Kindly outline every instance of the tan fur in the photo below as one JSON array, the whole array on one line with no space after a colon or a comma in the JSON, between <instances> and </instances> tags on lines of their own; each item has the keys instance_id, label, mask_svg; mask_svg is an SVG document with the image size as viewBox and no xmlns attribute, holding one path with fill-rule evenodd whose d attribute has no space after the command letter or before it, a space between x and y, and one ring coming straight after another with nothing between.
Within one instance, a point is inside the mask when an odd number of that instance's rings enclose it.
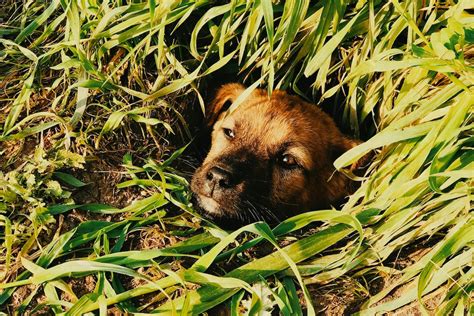
<instances>
[{"instance_id":1,"label":"tan fur","mask_svg":"<svg viewBox=\"0 0 474 316\"><path fill-rule=\"evenodd\" d=\"M256 161L270 171L265 185L270 185L268 192L272 212L281 219L300 212L328 207L349 194L349 180L343 175L334 171L333 161L340 154L356 145L356 142L343 135L329 116L318 108L299 98L278 90L268 97L265 91L258 89L231 113L223 113L224 103L233 102L246 88L239 84L227 84L220 88L214 100L209 107L207 117L210 126L214 126L212 134L212 145L208 155L193 177L192 189L197 196L201 195L206 173L224 157L232 157L238 153L247 152L256 157ZM235 208L229 208L226 204L232 203L237 204L241 198L245 198L245 181L240 187L236 187L222 198L212 197L223 210L215 210L221 216L227 216L226 212L240 212ZM289 172L281 170L274 162L281 150L293 156L303 168L299 170ZM235 133L235 139L229 140L223 133L224 128L232 129ZM264 179L252 179L253 174L248 174L249 181L259 181Z\"/></svg>"}]
</instances>

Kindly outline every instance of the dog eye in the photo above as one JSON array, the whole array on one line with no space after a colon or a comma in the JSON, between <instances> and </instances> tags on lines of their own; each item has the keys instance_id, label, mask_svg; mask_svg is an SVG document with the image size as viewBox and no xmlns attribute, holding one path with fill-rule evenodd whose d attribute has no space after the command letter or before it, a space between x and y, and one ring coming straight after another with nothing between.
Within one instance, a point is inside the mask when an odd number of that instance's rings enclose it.
<instances>
[{"instance_id":1,"label":"dog eye","mask_svg":"<svg viewBox=\"0 0 474 316\"><path fill-rule=\"evenodd\" d=\"M223 128L223 131L225 135L228 139L233 139L235 136L234 131L231 129L227 128Z\"/></svg>"},{"instance_id":2,"label":"dog eye","mask_svg":"<svg viewBox=\"0 0 474 316\"><path fill-rule=\"evenodd\" d=\"M283 154L280 158L280 163L283 167L288 168L292 168L297 166L298 165L296 159L291 155L287 154Z\"/></svg>"}]
</instances>

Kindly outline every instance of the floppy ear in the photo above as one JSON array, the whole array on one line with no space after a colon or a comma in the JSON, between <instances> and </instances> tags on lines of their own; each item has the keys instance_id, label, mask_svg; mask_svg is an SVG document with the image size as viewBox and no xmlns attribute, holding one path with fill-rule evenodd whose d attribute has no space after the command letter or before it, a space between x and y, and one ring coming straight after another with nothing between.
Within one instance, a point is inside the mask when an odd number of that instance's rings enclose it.
<instances>
[{"instance_id":1,"label":"floppy ear","mask_svg":"<svg viewBox=\"0 0 474 316\"><path fill-rule=\"evenodd\" d=\"M245 89L244 85L237 83L230 83L224 85L220 87L215 96L213 100L206 108L206 123L207 127L212 127L223 113L228 110L231 105L237 98Z\"/></svg>"},{"instance_id":2,"label":"floppy ear","mask_svg":"<svg viewBox=\"0 0 474 316\"><path fill-rule=\"evenodd\" d=\"M334 161L346 152L361 143L357 141L349 138L345 136L343 136L333 143L331 147L331 157L333 161Z\"/></svg>"},{"instance_id":3,"label":"floppy ear","mask_svg":"<svg viewBox=\"0 0 474 316\"><path fill-rule=\"evenodd\" d=\"M334 160L346 152L353 148L362 143L361 141L348 138L344 137L341 142L337 143L333 148L332 152ZM362 176L363 173L373 156L373 152L370 152L362 157L357 161L352 164L349 169L350 171L359 176Z\"/></svg>"}]
</instances>

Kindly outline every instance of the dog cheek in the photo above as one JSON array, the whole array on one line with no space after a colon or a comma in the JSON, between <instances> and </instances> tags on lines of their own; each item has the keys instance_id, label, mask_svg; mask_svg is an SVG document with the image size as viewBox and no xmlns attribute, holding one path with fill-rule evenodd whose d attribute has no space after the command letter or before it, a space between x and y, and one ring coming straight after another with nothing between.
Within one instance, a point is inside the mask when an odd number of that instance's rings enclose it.
<instances>
[{"instance_id":1,"label":"dog cheek","mask_svg":"<svg viewBox=\"0 0 474 316\"><path fill-rule=\"evenodd\" d=\"M273 197L272 199L276 206L281 205L287 210L293 208L297 209L305 204L303 200L306 198L307 182L305 176L300 174L298 175L283 175L276 173L273 178ZM290 207L287 205L292 203L293 207Z\"/></svg>"}]
</instances>

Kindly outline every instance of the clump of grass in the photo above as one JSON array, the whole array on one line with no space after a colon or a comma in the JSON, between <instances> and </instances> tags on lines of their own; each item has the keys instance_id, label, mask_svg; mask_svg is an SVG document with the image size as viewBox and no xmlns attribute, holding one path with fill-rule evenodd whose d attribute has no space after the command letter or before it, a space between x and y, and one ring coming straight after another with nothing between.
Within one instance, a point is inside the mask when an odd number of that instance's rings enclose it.
<instances>
[{"instance_id":1,"label":"clump of grass","mask_svg":"<svg viewBox=\"0 0 474 316\"><path fill-rule=\"evenodd\" d=\"M233 313L264 313L277 307L283 315L303 314L298 295L304 298L307 314L315 314L306 287L352 278L362 296L359 314L387 313L416 301L420 311L428 313L426 297L439 296L434 312L440 315L472 312L472 246L474 227L472 208L473 166L473 39L472 8L467 0L450 3L406 1L324 1L315 5L307 1L234 1L219 4L211 1L85 2L55 0L26 2L7 1L1 4L0 50L0 154L3 169L0 173L0 223L2 227L0 305L19 314L47 309L54 313L81 314L97 310L104 315L112 305L125 312L202 313L227 300ZM184 148L171 155L151 155L149 145L137 149L137 139L151 139L162 148L168 136L180 129L173 122L182 120L176 105L190 99L204 110L204 102L199 89L215 76L230 73L249 84L249 88L288 89L306 98L326 101L347 131L368 140L336 160L335 167L351 176L345 168L370 151L377 152L360 186L341 210L314 211L291 218L272 229L264 223L255 223L233 232L224 232L210 223L200 221L190 205L187 182L173 166ZM128 142L135 153L123 155L122 168L129 178L117 188L136 188L141 197L123 209L101 204L77 204L73 193L88 185L73 175L111 142ZM128 243L131 236L159 224L164 232L184 240L158 249L135 250ZM431 245L409 266L392 265L393 258L412 245L431 239ZM87 275L94 277L94 291L78 297L66 280ZM60 222L74 211L112 217L89 220L64 231ZM245 262L242 253L259 244L274 247L274 253ZM325 223L288 245L281 246L288 235L319 220ZM374 276L391 281L373 295L361 284ZM9 305L15 289L28 286L30 291L16 307ZM230 257L238 266L228 270L217 269ZM151 299L140 306L134 303L145 295ZM123 281L124 276L135 280L133 289Z\"/></svg>"}]
</instances>

